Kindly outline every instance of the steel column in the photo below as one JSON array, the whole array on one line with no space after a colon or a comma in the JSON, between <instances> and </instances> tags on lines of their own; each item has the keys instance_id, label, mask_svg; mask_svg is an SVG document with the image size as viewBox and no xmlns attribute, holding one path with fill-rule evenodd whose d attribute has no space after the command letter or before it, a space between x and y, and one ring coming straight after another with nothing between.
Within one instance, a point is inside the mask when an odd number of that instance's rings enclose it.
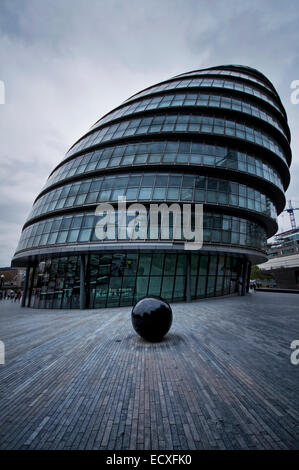
<instances>
[{"instance_id":1,"label":"steel column","mask_svg":"<svg viewBox=\"0 0 299 470\"><path fill-rule=\"evenodd\" d=\"M86 307L86 298L85 279L85 255L80 255L80 309L85 309Z\"/></svg>"},{"instance_id":2,"label":"steel column","mask_svg":"<svg viewBox=\"0 0 299 470\"><path fill-rule=\"evenodd\" d=\"M29 279L30 270L30 266L27 266L26 269L26 273L25 278L24 287L21 300L21 307L25 307L25 305L27 294Z\"/></svg>"}]
</instances>

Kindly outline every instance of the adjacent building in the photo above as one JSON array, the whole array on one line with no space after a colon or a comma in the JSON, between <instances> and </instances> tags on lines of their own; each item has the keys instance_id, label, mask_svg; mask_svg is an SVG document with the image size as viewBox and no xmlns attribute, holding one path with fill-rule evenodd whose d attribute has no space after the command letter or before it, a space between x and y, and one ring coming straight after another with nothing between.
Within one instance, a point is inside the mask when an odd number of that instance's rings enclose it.
<instances>
[{"instance_id":1,"label":"adjacent building","mask_svg":"<svg viewBox=\"0 0 299 470\"><path fill-rule=\"evenodd\" d=\"M159 295L170 301L179 301L238 293L244 294L248 288L251 264L266 261L266 240L277 232L276 218L285 206L285 192L289 184L291 159L290 134L285 110L273 85L263 74L252 68L236 65L224 65L181 74L138 92L99 120L70 148L65 157L51 173L45 186L35 200L32 210L24 225L20 241L12 262L12 266L28 268L22 305L42 308L92 308L128 305L147 295ZM141 203L147 207L152 203L203 204L203 248L197 251L184 250L184 238L178 239L171 233L169 240L130 239L98 240L95 229L99 216L94 212L99 203L108 202L116 208L119 196L125 196L128 203Z\"/></svg>"},{"instance_id":2,"label":"adjacent building","mask_svg":"<svg viewBox=\"0 0 299 470\"><path fill-rule=\"evenodd\" d=\"M18 289L22 288L24 283L25 271L24 269L20 269L8 267L1 267L0 270L0 290L17 289Z\"/></svg>"},{"instance_id":3,"label":"adjacent building","mask_svg":"<svg viewBox=\"0 0 299 470\"><path fill-rule=\"evenodd\" d=\"M293 289L299 290L299 229L296 228L277 234L274 240L269 244L267 249L268 261L259 265L260 269L269 273L273 276L276 282L276 288Z\"/></svg>"}]
</instances>

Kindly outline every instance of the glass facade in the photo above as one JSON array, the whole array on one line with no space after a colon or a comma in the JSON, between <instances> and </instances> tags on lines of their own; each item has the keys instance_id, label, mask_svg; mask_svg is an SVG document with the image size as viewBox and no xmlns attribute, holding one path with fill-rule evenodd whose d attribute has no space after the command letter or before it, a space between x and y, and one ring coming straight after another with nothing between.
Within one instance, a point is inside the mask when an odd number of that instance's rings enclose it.
<instances>
[{"instance_id":1,"label":"glass facade","mask_svg":"<svg viewBox=\"0 0 299 470\"><path fill-rule=\"evenodd\" d=\"M164 165L170 165L183 164L195 166L208 166L221 167L238 170L247 173L259 176L274 184L283 190L283 183L277 170L260 155L255 155L224 146L193 142L177 141L154 141L143 143L135 143L105 147L73 158L60 166L50 176L44 189L48 188L56 183L80 174L86 174L107 168L134 166L140 166L157 164ZM200 171L197 167L196 171Z\"/></svg>"},{"instance_id":2,"label":"glass facade","mask_svg":"<svg viewBox=\"0 0 299 470\"><path fill-rule=\"evenodd\" d=\"M31 225L23 231L17 250L21 250L49 245L58 245L68 243L98 243L95 231L96 223L100 220L100 216L95 216L93 212L86 212L61 216L44 220ZM266 231L260 224L246 219L234 216L221 214L205 212L203 218L203 237L205 242L209 243L216 242L221 242L227 244L248 246L263 250L266 246ZM118 213L116 209L115 214L116 223L115 226L115 239L117 239ZM133 216L127 216L127 224L131 220ZM170 239L173 239L172 232L170 232ZM172 222L170 219L170 228L172 228Z\"/></svg>"},{"instance_id":3,"label":"glass facade","mask_svg":"<svg viewBox=\"0 0 299 470\"><path fill-rule=\"evenodd\" d=\"M96 123L92 128L92 130L108 122L130 114L137 113L157 109L176 107L188 107L193 106L230 109L242 112L259 118L271 124L281 131L287 139L287 136L282 124L272 113L266 110L261 106L244 99L233 97L228 95L200 93L184 93L179 93L154 96L155 97L138 100L111 113Z\"/></svg>"},{"instance_id":4,"label":"glass facade","mask_svg":"<svg viewBox=\"0 0 299 470\"><path fill-rule=\"evenodd\" d=\"M70 149L53 171L35 201L24 227L11 265L27 268L22 305L38 308L93 308L130 306L146 295L161 296L170 302L233 294L245 294L248 287L251 264L266 261L265 249L267 239L277 231L276 217L282 211L289 182L289 166L291 161L290 134L286 114L278 94L269 80L256 70L248 67L228 65L194 71L174 77L141 91L101 118ZM150 227L150 204L165 205L170 211L173 203L181 210L186 203L190 206L191 224L194 229L195 204L203 204L203 247L196 250L186 250L184 218L175 228L172 213L168 217L169 230L166 239L162 227L162 217L158 218L156 236L153 243ZM144 204L146 229L132 238L127 230L135 216L130 212L123 218L118 211L118 199L121 195L126 197L127 204ZM100 203L109 203L114 210L115 226L104 239L98 239L96 228L103 218L96 209Z\"/></svg>"},{"instance_id":5,"label":"glass facade","mask_svg":"<svg viewBox=\"0 0 299 470\"><path fill-rule=\"evenodd\" d=\"M30 219L54 210L109 201L117 202L119 196L125 196L128 201L140 200L145 201L162 201L173 200L180 201L220 203L243 207L267 214L272 218L276 218L277 214L274 204L265 194L246 185L227 180L205 176L194 176L189 174L165 173L147 173L138 173L107 176L94 178L68 184L48 192L37 200L29 216Z\"/></svg>"},{"instance_id":6,"label":"glass facade","mask_svg":"<svg viewBox=\"0 0 299 470\"><path fill-rule=\"evenodd\" d=\"M88 255L86 261L88 273L87 308L115 307L126 305L130 306L143 297L149 295L161 296L169 301L182 301L186 298L187 280L187 268L190 274L190 287L191 299L195 299L236 293L238 289L238 281L242 268L242 259L235 256L176 253L151 252L142 254L136 253L116 253L94 254ZM44 259L31 276L32 287L29 306L37 308L79 308L79 293L80 289L79 270L79 256L69 256L65 257Z\"/></svg>"},{"instance_id":7,"label":"glass facade","mask_svg":"<svg viewBox=\"0 0 299 470\"><path fill-rule=\"evenodd\" d=\"M230 120L212 116L206 116L194 114L157 114L153 116L137 117L134 119L126 120L101 128L89 134L74 145L67 155L70 156L89 147L92 147L107 141L111 141L126 137L145 135L151 135L157 133L161 135L165 133L196 133L232 136L249 142L253 142L273 152L283 160L286 161L286 157L282 146L268 132L264 131L240 121Z\"/></svg>"},{"instance_id":8,"label":"glass facade","mask_svg":"<svg viewBox=\"0 0 299 470\"><path fill-rule=\"evenodd\" d=\"M154 86L139 93L128 99L127 102L140 97L145 96L154 92L158 92L175 89L188 88L221 88L225 90L233 90L259 98L272 106L281 113L284 118L284 114L282 108L277 101L277 98L273 97L271 93L264 92L259 88L244 83L240 80L226 80L222 79L198 78L191 79L185 78L187 79L173 80L160 85Z\"/></svg>"},{"instance_id":9,"label":"glass facade","mask_svg":"<svg viewBox=\"0 0 299 470\"><path fill-rule=\"evenodd\" d=\"M178 75L178 77L203 76L201 75L210 76L208 75L222 76L224 75L228 77L230 76L238 78L244 78L249 81L258 84L272 92L276 94L276 92L274 88L264 80L262 80L247 73L242 72L238 72L226 69L227 70L224 70L213 68L214 69L198 71L190 72Z\"/></svg>"}]
</instances>

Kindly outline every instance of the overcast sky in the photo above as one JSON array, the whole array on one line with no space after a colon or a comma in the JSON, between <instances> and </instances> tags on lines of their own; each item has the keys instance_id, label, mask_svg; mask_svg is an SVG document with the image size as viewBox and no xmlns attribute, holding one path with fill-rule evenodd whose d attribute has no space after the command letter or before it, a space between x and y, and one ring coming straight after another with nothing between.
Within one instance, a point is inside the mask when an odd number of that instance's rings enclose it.
<instances>
[{"instance_id":1,"label":"overcast sky","mask_svg":"<svg viewBox=\"0 0 299 470\"><path fill-rule=\"evenodd\" d=\"M37 195L51 171L63 157L68 149L97 119L137 91L177 74L200 68L223 64L243 64L259 69L271 80L281 97L287 112L292 135L293 162L291 168L291 184L286 194L299 208L299 134L298 129L299 105L290 104L291 82L299 79L299 19L298 0L247 0L0 0L0 78L5 84L5 103L0 105L0 266L8 266L17 244L23 224ZM285 213L279 219L281 229L289 229L289 215ZM296 214L299 225L299 210Z\"/></svg>"}]
</instances>

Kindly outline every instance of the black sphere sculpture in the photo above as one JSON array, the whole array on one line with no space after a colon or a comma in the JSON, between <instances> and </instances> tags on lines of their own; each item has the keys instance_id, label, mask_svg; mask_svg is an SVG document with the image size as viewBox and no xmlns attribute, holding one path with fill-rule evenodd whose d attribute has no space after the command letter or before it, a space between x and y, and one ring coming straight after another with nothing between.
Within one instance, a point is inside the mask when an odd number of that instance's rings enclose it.
<instances>
[{"instance_id":1,"label":"black sphere sculpture","mask_svg":"<svg viewBox=\"0 0 299 470\"><path fill-rule=\"evenodd\" d=\"M161 341L164 336L170 329L172 322L172 310L167 301L159 297L150 296L152 297L146 297L138 301L132 310L131 317L133 326L136 332L143 338L151 342Z\"/></svg>"}]
</instances>

